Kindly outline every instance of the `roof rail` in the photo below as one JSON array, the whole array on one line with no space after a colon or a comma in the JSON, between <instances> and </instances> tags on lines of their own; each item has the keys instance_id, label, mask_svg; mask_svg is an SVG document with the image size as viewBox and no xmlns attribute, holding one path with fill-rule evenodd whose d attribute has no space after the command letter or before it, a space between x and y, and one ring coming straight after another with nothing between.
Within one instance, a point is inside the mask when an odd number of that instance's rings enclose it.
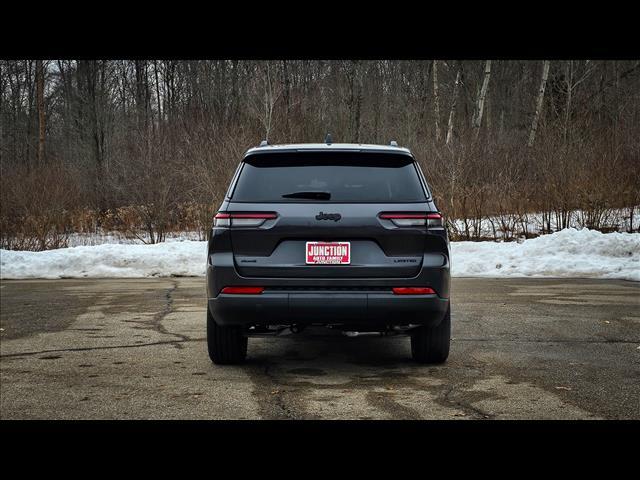
<instances>
[{"instance_id":1,"label":"roof rail","mask_svg":"<svg viewBox=\"0 0 640 480\"><path fill-rule=\"evenodd\" d=\"M269 144L268 140L262 140L259 145L261 147L268 146Z\"/></svg>"},{"instance_id":2,"label":"roof rail","mask_svg":"<svg viewBox=\"0 0 640 480\"><path fill-rule=\"evenodd\" d=\"M394 147L398 147L398 145L397 141L393 140L390 141L390 146Z\"/></svg>"}]
</instances>

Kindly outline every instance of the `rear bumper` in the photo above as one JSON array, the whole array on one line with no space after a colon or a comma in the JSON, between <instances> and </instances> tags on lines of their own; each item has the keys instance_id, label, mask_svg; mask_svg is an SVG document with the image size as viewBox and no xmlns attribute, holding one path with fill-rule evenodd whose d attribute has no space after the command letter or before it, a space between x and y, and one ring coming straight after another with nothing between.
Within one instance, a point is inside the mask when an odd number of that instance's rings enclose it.
<instances>
[{"instance_id":1,"label":"rear bumper","mask_svg":"<svg viewBox=\"0 0 640 480\"><path fill-rule=\"evenodd\" d=\"M251 295L219 294L216 298L209 298L209 308L216 322L221 325L308 324L312 323L329 324L402 325L416 324L433 326L438 324L444 316L449 305L449 299L441 298L436 295L396 295L384 292L272 292L266 291L259 295Z\"/></svg>"},{"instance_id":2,"label":"rear bumper","mask_svg":"<svg viewBox=\"0 0 640 480\"><path fill-rule=\"evenodd\" d=\"M226 251L208 255L206 275L207 279L207 298L217 298L224 286L258 286L267 288L271 287L316 288L354 288L364 289L368 287L378 288L387 287L390 291L392 287L431 287L443 298L450 298L450 266L448 257L441 254L425 253L423 263L417 275L411 278L371 277L352 278L340 276L311 278L294 276L287 278L247 277L240 275L236 269L233 254Z\"/></svg>"},{"instance_id":3,"label":"rear bumper","mask_svg":"<svg viewBox=\"0 0 640 480\"><path fill-rule=\"evenodd\" d=\"M450 289L449 257L440 254L426 253L422 268L416 276L411 278L347 278L343 277L325 278L272 278L242 277L236 270L232 253L225 251L209 254L207 269L207 288L208 306L216 322L221 325L311 324L309 323L330 324L400 325L418 324L425 325L437 325L443 319L449 305ZM393 295L391 288L400 286L432 287L438 295ZM222 294L221 289L226 286L258 286L266 288L262 294L254 295ZM430 267L425 265L436 264Z\"/></svg>"}]
</instances>

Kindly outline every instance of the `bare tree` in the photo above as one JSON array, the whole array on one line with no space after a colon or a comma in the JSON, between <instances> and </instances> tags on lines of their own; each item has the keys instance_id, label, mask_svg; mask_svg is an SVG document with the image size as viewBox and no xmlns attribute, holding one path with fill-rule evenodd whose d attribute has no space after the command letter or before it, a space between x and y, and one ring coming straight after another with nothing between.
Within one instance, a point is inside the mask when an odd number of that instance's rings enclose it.
<instances>
[{"instance_id":1,"label":"bare tree","mask_svg":"<svg viewBox=\"0 0 640 480\"><path fill-rule=\"evenodd\" d=\"M448 124L447 134L446 139L446 144L449 145L452 139L454 124L454 120L457 102L458 93L461 75L463 67L459 66L456 76L453 93L451 106L449 115Z\"/></svg>"},{"instance_id":2,"label":"bare tree","mask_svg":"<svg viewBox=\"0 0 640 480\"><path fill-rule=\"evenodd\" d=\"M349 137L351 142L359 143L361 131L361 116L363 97L363 92L362 65L358 60L348 62L346 72L349 94L347 100L349 111Z\"/></svg>"},{"instance_id":3,"label":"bare tree","mask_svg":"<svg viewBox=\"0 0 640 480\"><path fill-rule=\"evenodd\" d=\"M281 84L277 83L273 77L271 70L271 66L268 61L265 65L261 75L262 85L259 89L260 100L257 100L255 96L252 98L251 105L253 113L259 120L264 130L264 139L269 140L272 128L274 110L277 102L282 92Z\"/></svg>"},{"instance_id":4,"label":"bare tree","mask_svg":"<svg viewBox=\"0 0 640 480\"><path fill-rule=\"evenodd\" d=\"M160 92L160 85L158 71L158 66L157 61L154 60L153 64L154 66L155 84L158 115L158 121L161 122L163 117L162 114L162 106Z\"/></svg>"},{"instance_id":5,"label":"bare tree","mask_svg":"<svg viewBox=\"0 0 640 480\"><path fill-rule=\"evenodd\" d=\"M579 71L579 65L577 68L572 60L566 62L565 79L565 87L566 91L564 113L564 140L567 141L567 139L570 127L570 119L572 108L572 103L574 92L579 85L586 80L593 71L595 67L595 64L588 60L585 61L582 71Z\"/></svg>"},{"instance_id":6,"label":"bare tree","mask_svg":"<svg viewBox=\"0 0 640 480\"><path fill-rule=\"evenodd\" d=\"M487 60L485 63L484 74L482 86L477 99L476 104L476 113L473 119L473 125L476 131L476 136L477 138L482 121L486 96L491 75L491 60Z\"/></svg>"},{"instance_id":7,"label":"bare tree","mask_svg":"<svg viewBox=\"0 0 640 480\"><path fill-rule=\"evenodd\" d=\"M435 135L436 141L440 141L441 137L440 124L439 126L440 112L439 103L440 101L438 91L437 63L437 60L433 60L433 84L434 106L434 115L435 131Z\"/></svg>"},{"instance_id":8,"label":"bare tree","mask_svg":"<svg viewBox=\"0 0 640 480\"><path fill-rule=\"evenodd\" d=\"M545 91L549 72L550 62L546 59L543 63L543 69L541 83L539 88L535 111L530 130L530 133L528 143L528 147L532 147L535 141L536 133L539 120L542 110Z\"/></svg>"},{"instance_id":9,"label":"bare tree","mask_svg":"<svg viewBox=\"0 0 640 480\"><path fill-rule=\"evenodd\" d=\"M42 60L36 60L36 90L38 118L39 134L37 156L38 164L41 165L44 163L45 147L45 135L46 131L45 118L45 108L44 101L45 79L44 66Z\"/></svg>"}]
</instances>

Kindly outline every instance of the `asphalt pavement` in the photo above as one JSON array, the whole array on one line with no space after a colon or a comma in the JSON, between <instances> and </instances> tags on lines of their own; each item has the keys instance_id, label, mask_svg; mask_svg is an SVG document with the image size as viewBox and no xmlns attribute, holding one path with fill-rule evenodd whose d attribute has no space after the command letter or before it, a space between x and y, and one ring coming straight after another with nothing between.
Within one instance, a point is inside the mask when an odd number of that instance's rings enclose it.
<instances>
[{"instance_id":1,"label":"asphalt pavement","mask_svg":"<svg viewBox=\"0 0 640 480\"><path fill-rule=\"evenodd\" d=\"M241 366L214 366L207 356L205 338L205 286L203 278L167 278L159 279L56 280L0 281L0 419L598 419L640 419L640 283L610 280L554 279L454 279L452 289L452 342L449 362L440 366L422 366L411 361L408 337L349 337L322 328L282 337L249 339L249 359Z\"/></svg>"}]
</instances>

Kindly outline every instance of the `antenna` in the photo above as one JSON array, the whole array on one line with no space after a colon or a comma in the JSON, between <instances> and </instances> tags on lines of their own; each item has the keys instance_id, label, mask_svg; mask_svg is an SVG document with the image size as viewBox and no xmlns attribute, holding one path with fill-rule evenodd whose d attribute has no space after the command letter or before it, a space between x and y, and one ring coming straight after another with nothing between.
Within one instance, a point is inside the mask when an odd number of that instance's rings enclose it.
<instances>
[{"instance_id":1,"label":"antenna","mask_svg":"<svg viewBox=\"0 0 640 480\"><path fill-rule=\"evenodd\" d=\"M398 147L398 145L397 141L393 140L391 141L390 142L390 146L394 147Z\"/></svg>"},{"instance_id":2,"label":"antenna","mask_svg":"<svg viewBox=\"0 0 640 480\"><path fill-rule=\"evenodd\" d=\"M263 140L261 141L259 146L262 147L269 145L269 144L268 140Z\"/></svg>"},{"instance_id":3,"label":"antenna","mask_svg":"<svg viewBox=\"0 0 640 480\"><path fill-rule=\"evenodd\" d=\"M332 144L332 139L331 134L327 134L325 138L325 143L329 145Z\"/></svg>"}]
</instances>

